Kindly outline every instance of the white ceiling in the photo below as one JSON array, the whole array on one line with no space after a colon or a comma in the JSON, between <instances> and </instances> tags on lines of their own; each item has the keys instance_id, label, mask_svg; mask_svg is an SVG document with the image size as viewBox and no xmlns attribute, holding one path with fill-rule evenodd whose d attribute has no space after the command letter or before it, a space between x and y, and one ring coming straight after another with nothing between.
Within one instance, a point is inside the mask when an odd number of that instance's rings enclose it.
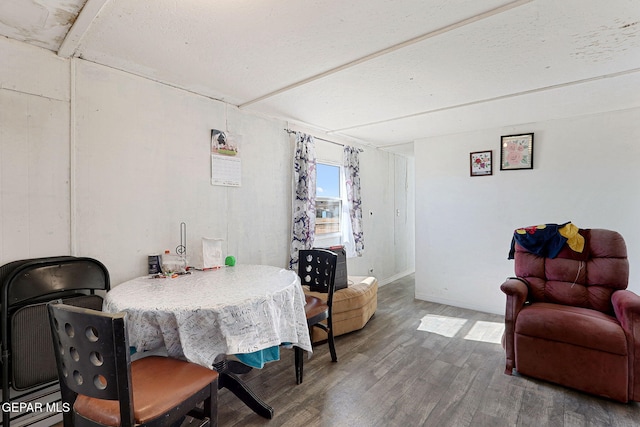
<instances>
[{"instance_id":1,"label":"white ceiling","mask_svg":"<svg viewBox=\"0 0 640 427\"><path fill-rule=\"evenodd\" d=\"M0 34L54 51L63 57L78 57L209 96L252 111L327 132L338 140L353 139L407 154L415 139L487 128L512 126L555 118L596 113L640 106L640 0L307 0L1 0L0 5Z\"/></svg>"}]
</instances>

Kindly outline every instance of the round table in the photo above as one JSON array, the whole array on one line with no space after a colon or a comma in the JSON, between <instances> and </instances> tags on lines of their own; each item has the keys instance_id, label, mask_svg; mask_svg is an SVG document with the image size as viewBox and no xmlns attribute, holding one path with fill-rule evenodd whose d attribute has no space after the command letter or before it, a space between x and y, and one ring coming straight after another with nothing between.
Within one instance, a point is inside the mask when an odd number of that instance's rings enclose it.
<instances>
[{"instance_id":1,"label":"round table","mask_svg":"<svg viewBox=\"0 0 640 427\"><path fill-rule=\"evenodd\" d=\"M217 356L230 354L255 353L287 342L311 353L312 349L304 308L305 298L298 276L292 271L265 265L237 265L208 271L194 271L176 278L164 278L140 277L113 287L106 295L103 306L103 311L112 313L125 311L130 344L138 351L152 350L164 347L169 356L180 358L215 369L220 373L218 385L230 390L254 411L265 418L273 418L273 409L259 398L236 374L226 359Z\"/></svg>"},{"instance_id":2,"label":"round table","mask_svg":"<svg viewBox=\"0 0 640 427\"><path fill-rule=\"evenodd\" d=\"M106 294L103 307L104 312L126 312L130 345L141 351L165 347L169 356L183 358L210 368L219 354L251 353L284 343L290 343L310 352L312 351L304 308L305 297L296 272L266 265L239 265L208 271L195 271L173 279L167 278L160 279L149 276L134 279L116 286Z\"/></svg>"}]
</instances>

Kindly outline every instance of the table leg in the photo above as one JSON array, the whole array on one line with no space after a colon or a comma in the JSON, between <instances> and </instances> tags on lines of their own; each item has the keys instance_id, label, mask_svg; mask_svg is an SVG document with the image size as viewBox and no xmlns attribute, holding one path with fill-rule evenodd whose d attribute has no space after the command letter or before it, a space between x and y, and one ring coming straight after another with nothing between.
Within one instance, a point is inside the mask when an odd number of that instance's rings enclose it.
<instances>
[{"instance_id":1,"label":"table leg","mask_svg":"<svg viewBox=\"0 0 640 427\"><path fill-rule=\"evenodd\" d=\"M227 369L231 372L237 374L244 374L248 373L253 369L251 366L245 365L245 364L235 360L228 360L227 363Z\"/></svg>"},{"instance_id":2,"label":"table leg","mask_svg":"<svg viewBox=\"0 0 640 427\"><path fill-rule=\"evenodd\" d=\"M230 369L229 362L226 358L218 362L214 363L213 368L219 373L218 388L227 388L251 409L256 413L261 416L268 419L272 419L274 412L273 408L260 399L248 386L245 382L241 379Z\"/></svg>"}]
</instances>

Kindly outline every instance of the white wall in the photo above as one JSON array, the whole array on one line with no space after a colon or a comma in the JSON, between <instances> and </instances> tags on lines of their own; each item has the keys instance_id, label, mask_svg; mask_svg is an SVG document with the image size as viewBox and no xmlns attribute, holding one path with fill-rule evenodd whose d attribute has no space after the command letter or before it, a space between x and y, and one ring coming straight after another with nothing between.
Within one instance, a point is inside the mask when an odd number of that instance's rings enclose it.
<instances>
[{"instance_id":1,"label":"white wall","mask_svg":"<svg viewBox=\"0 0 640 427\"><path fill-rule=\"evenodd\" d=\"M36 48L27 48L21 43L0 38L0 261L11 261L19 258L28 258L58 254L68 254L70 250L69 174L70 164L69 135L69 64L49 52Z\"/></svg>"},{"instance_id":2,"label":"white wall","mask_svg":"<svg viewBox=\"0 0 640 427\"><path fill-rule=\"evenodd\" d=\"M179 243L180 221L187 224L188 253L193 254L201 237L225 238L225 253L235 255L238 262L288 266L290 230L292 142L283 121L252 115L219 101L81 60L62 60L50 52L6 39L0 39L0 193L1 247L0 264L23 258L70 254L95 257L107 265L114 285L147 272L146 255L166 249L174 250ZM408 159L364 146L361 170L365 211L373 210L377 215L365 218L365 256L349 261L349 274L365 275L371 267L382 283L413 270L413 248L403 248L397 256L393 244L395 235L413 233L412 223L399 228L393 221L396 166L412 168ZM242 136L242 187L236 188L210 185L210 129L221 129Z\"/></svg>"},{"instance_id":3,"label":"white wall","mask_svg":"<svg viewBox=\"0 0 640 427\"><path fill-rule=\"evenodd\" d=\"M360 155L360 169L363 177L367 177L366 185L362 181L362 205L365 241L364 257L348 259L349 270L361 275L373 275L379 278L379 283L383 285L415 271L414 212L414 171L412 158L392 154L378 150L365 149ZM343 154L342 147L316 139L316 154L318 161L341 163Z\"/></svg>"},{"instance_id":4,"label":"white wall","mask_svg":"<svg viewBox=\"0 0 640 427\"><path fill-rule=\"evenodd\" d=\"M416 278L416 298L495 313L504 314L505 298L499 287L506 277L513 275L513 261L506 260L513 230L521 226L571 221L580 228L604 228L619 231L626 240L631 270L629 289L640 294L640 228L637 223L640 213L640 168L637 163L640 156L640 108L570 119L554 120L417 141L415 145L416 179ZM499 145L500 135L534 132L534 170L499 171ZM493 150L494 176L469 177L469 152Z\"/></svg>"},{"instance_id":5,"label":"white wall","mask_svg":"<svg viewBox=\"0 0 640 427\"><path fill-rule=\"evenodd\" d=\"M349 259L349 268L363 275L372 269L375 276L379 278L382 285L415 271L414 221L412 205L413 197L413 163L412 159L376 150L365 150L360 157L360 174L367 177L366 185L361 180L363 205L362 203L365 241L365 255L360 258ZM405 206L396 206L396 200L408 199ZM401 217L396 220L396 209L401 210Z\"/></svg>"}]
</instances>

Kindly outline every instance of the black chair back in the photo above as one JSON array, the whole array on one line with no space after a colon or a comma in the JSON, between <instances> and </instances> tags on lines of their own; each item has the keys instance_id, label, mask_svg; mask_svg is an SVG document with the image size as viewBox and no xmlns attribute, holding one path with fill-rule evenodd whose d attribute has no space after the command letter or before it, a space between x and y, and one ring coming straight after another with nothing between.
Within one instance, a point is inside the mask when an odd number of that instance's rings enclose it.
<instances>
[{"instance_id":1,"label":"black chair back","mask_svg":"<svg viewBox=\"0 0 640 427\"><path fill-rule=\"evenodd\" d=\"M337 261L337 256L334 252L324 249L307 249L299 251L298 276L300 277L302 285L308 285L311 291L317 292L328 293L327 302L329 306L331 306L335 289L335 276Z\"/></svg>"},{"instance_id":2,"label":"black chair back","mask_svg":"<svg viewBox=\"0 0 640 427\"><path fill-rule=\"evenodd\" d=\"M54 343L54 351L61 383L60 384L63 401L74 402L78 394L100 399L119 400L122 425L133 424L132 389L131 385L129 344L124 313L109 314L94 310L67 305L60 302L50 302L48 306L51 332Z\"/></svg>"}]
</instances>

